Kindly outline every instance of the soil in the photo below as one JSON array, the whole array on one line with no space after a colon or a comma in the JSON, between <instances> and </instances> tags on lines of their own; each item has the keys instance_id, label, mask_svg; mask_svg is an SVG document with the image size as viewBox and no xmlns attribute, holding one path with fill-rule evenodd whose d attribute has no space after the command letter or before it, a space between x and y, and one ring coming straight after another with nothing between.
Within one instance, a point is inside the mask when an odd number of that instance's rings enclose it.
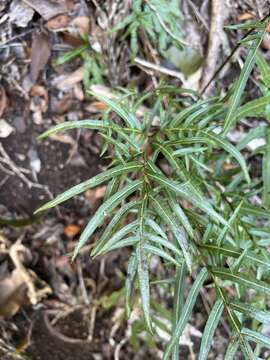
<instances>
[{"instance_id":1,"label":"soil","mask_svg":"<svg viewBox=\"0 0 270 360\"><path fill-rule=\"evenodd\" d=\"M74 164L67 163L70 156L71 146L57 141L49 140L37 140L38 135L45 131L49 125L38 126L31 124L31 119L27 121L27 116L20 119L25 122L26 130L23 132L16 131L16 133L1 141L3 146L10 157L19 166L26 168L31 172L29 153L35 151L41 163L41 167L40 171L36 176L37 182L47 187L54 196L75 185L95 175L100 169L103 161L89 150L79 144L79 152L85 153L83 164ZM48 192L44 189L30 188L15 174L8 177L4 189L0 193L0 203L4 205L8 211L20 217L30 216L41 204L49 200ZM9 117L10 124L14 125L16 121L12 112ZM70 209L70 205L76 211L77 207L69 201L68 205L62 206ZM0 179L4 179L6 174L0 168Z\"/></svg>"}]
</instances>

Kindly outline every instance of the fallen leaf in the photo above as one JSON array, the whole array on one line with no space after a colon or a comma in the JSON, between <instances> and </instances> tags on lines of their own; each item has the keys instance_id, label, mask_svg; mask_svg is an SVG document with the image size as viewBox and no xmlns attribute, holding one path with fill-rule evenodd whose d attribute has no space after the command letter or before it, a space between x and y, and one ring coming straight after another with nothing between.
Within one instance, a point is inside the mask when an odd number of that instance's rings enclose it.
<instances>
[{"instance_id":1,"label":"fallen leaf","mask_svg":"<svg viewBox=\"0 0 270 360\"><path fill-rule=\"evenodd\" d=\"M85 110L89 112L97 112L102 111L107 109L108 107L105 103L97 101L93 101L95 102L92 102L88 105L85 106Z\"/></svg>"},{"instance_id":2,"label":"fallen leaf","mask_svg":"<svg viewBox=\"0 0 270 360\"><path fill-rule=\"evenodd\" d=\"M47 63L50 57L51 52L49 43L48 38L45 34L41 33L39 34L35 34L33 38L32 45L31 61L30 65L30 69L31 81L36 82L41 71L42 70L43 70Z\"/></svg>"},{"instance_id":3,"label":"fallen leaf","mask_svg":"<svg viewBox=\"0 0 270 360\"><path fill-rule=\"evenodd\" d=\"M25 3L20 0L13 0L10 6L9 17L11 23L14 24L19 27L25 28L31 20L32 19L34 14L34 10Z\"/></svg>"},{"instance_id":4,"label":"fallen leaf","mask_svg":"<svg viewBox=\"0 0 270 360\"><path fill-rule=\"evenodd\" d=\"M16 277L13 281L16 285L15 290L19 284L19 289L25 284L27 288L27 297L31 305L36 305L41 299L45 297L49 294L51 294L51 289L43 280L39 279L37 275L31 270L26 268L24 264L27 260L30 260L32 255L29 249L19 242L14 242L11 246L9 250L9 255L14 265L15 269L12 273L12 278ZM10 295L8 298L4 297L6 301L8 306L10 302ZM22 305L26 302L21 302L20 305ZM2 290L0 292L2 295ZM11 294L14 292L13 290ZM18 298L21 299L21 297Z\"/></svg>"},{"instance_id":5,"label":"fallen leaf","mask_svg":"<svg viewBox=\"0 0 270 360\"><path fill-rule=\"evenodd\" d=\"M63 15L59 15L53 18L46 23L45 26L48 30L55 31L66 29L66 28L70 21L70 17L64 14Z\"/></svg>"},{"instance_id":6,"label":"fallen leaf","mask_svg":"<svg viewBox=\"0 0 270 360\"><path fill-rule=\"evenodd\" d=\"M43 120L43 118L42 114L46 112L48 107L48 91L42 86L38 85L34 85L31 90L30 94L32 98L31 99L29 108L33 113L33 119L36 124L41 124Z\"/></svg>"},{"instance_id":7,"label":"fallen leaf","mask_svg":"<svg viewBox=\"0 0 270 360\"><path fill-rule=\"evenodd\" d=\"M52 81L52 84L58 88L60 90L67 90L71 88L76 84L83 80L83 67L81 67L77 69L77 70L70 74L62 75L56 78Z\"/></svg>"},{"instance_id":8,"label":"fallen leaf","mask_svg":"<svg viewBox=\"0 0 270 360\"><path fill-rule=\"evenodd\" d=\"M10 276L7 277L0 282L0 319L8 318L16 314L21 307L29 303L29 299L27 293L28 293L28 289L23 277L18 269L14 269Z\"/></svg>"},{"instance_id":9,"label":"fallen leaf","mask_svg":"<svg viewBox=\"0 0 270 360\"><path fill-rule=\"evenodd\" d=\"M58 133L57 135L57 133L52 135L51 134L50 139L61 142L62 143L69 144L73 146L77 145L76 144L76 142L70 135L63 133Z\"/></svg>"},{"instance_id":10,"label":"fallen leaf","mask_svg":"<svg viewBox=\"0 0 270 360\"><path fill-rule=\"evenodd\" d=\"M63 42L75 48L78 47L79 47L85 44L85 42L82 38L78 37L75 36L68 32L63 32L62 36Z\"/></svg>"},{"instance_id":11,"label":"fallen leaf","mask_svg":"<svg viewBox=\"0 0 270 360\"><path fill-rule=\"evenodd\" d=\"M8 102L5 90L3 86L0 86L0 117L2 116L7 107L8 103Z\"/></svg>"},{"instance_id":12,"label":"fallen leaf","mask_svg":"<svg viewBox=\"0 0 270 360\"><path fill-rule=\"evenodd\" d=\"M59 99L57 97L51 96L50 103L50 108L53 113L59 114L63 114L67 112L72 106L74 102L73 99L73 98L70 93L67 93L63 98Z\"/></svg>"},{"instance_id":13,"label":"fallen leaf","mask_svg":"<svg viewBox=\"0 0 270 360\"><path fill-rule=\"evenodd\" d=\"M244 13L238 16L238 21L243 21L251 19L255 18L254 17L251 13L247 12Z\"/></svg>"},{"instance_id":14,"label":"fallen leaf","mask_svg":"<svg viewBox=\"0 0 270 360\"><path fill-rule=\"evenodd\" d=\"M14 129L9 123L8 124L6 120L2 119L0 119L0 138L7 138L14 130Z\"/></svg>"},{"instance_id":15,"label":"fallen leaf","mask_svg":"<svg viewBox=\"0 0 270 360\"><path fill-rule=\"evenodd\" d=\"M84 92L82 88L81 84L77 83L74 87L73 91L74 93L75 98L82 102L84 99Z\"/></svg>"},{"instance_id":16,"label":"fallen leaf","mask_svg":"<svg viewBox=\"0 0 270 360\"><path fill-rule=\"evenodd\" d=\"M24 4L25 3L32 8L41 15L41 17L45 19L45 20L49 20L54 17L58 15L66 13L68 10L68 5L66 0L45 0L47 1L41 0L23 0Z\"/></svg>"},{"instance_id":17,"label":"fallen leaf","mask_svg":"<svg viewBox=\"0 0 270 360\"><path fill-rule=\"evenodd\" d=\"M105 96L110 99L115 99L116 97L117 96L113 94L110 88L104 85L97 84L93 84L92 86L91 84L90 90L94 93Z\"/></svg>"},{"instance_id":18,"label":"fallen leaf","mask_svg":"<svg viewBox=\"0 0 270 360\"><path fill-rule=\"evenodd\" d=\"M69 224L71 225L67 225L64 230L65 235L72 238L78 234L79 232L80 234L81 229L78 225L74 224Z\"/></svg>"},{"instance_id":19,"label":"fallen leaf","mask_svg":"<svg viewBox=\"0 0 270 360\"><path fill-rule=\"evenodd\" d=\"M46 88L42 86L38 85L34 85L31 90L30 95L33 97L40 97L44 99L44 103L42 103L42 109L41 107L42 112L43 112L47 111L48 105L48 92Z\"/></svg>"},{"instance_id":20,"label":"fallen leaf","mask_svg":"<svg viewBox=\"0 0 270 360\"><path fill-rule=\"evenodd\" d=\"M70 22L70 27L72 34L82 37L87 35L89 34L90 26L90 21L89 17L85 16L79 16L72 20L71 24Z\"/></svg>"}]
</instances>

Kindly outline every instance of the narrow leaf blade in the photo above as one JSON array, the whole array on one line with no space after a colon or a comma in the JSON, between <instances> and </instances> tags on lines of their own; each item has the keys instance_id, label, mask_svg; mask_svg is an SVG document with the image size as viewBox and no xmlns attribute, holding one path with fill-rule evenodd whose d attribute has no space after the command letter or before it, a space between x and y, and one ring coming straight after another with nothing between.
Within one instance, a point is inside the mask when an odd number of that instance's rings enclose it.
<instances>
[{"instance_id":1,"label":"narrow leaf blade","mask_svg":"<svg viewBox=\"0 0 270 360\"><path fill-rule=\"evenodd\" d=\"M259 332L254 331L247 328L243 328L241 332L242 334L243 335L247 337L248 339L257 343L268 348L270 348L270 338L264 335L259 333Z\"/></svg>"},{"instance_id":2,"label":"narrow leaf blade","mask_svg":"<svg viewBox=\"0 0 270 360\"><path fill-rule=\"evenodd\" d=\"M78 243L75 248L73 256L73 260L77 256L82 246L86 243L89 238L100 224L102 224L105 218L108 214L111 211L124 199L136 190L142 185L143 181L142 179L138 179L125 186L122 190L119 191L110 198L104 203L100 207L90 221L82 233Z\"/></svg>"},{"instance_id":3,"label":"narrow leaf blade","mask_svg":"<svg viewBox=\"0 0 270 360\"><path fill-rule=\"evenodd\" d=\"M224 308L223 300L221 299L217 299L210 313L203 333L198 360L207 360L214 334L218 324Z\"/></svg>"},{"instance_id":4,"label":"narrow leaf blade","mask_svg":"<svg viewBox=\"0 0 270 360\"><path fill-rule=\"evenodd\" d=\"M101 130L105 130L109 128L109 124L107 122L99 120L79 120L77 121L67 121L52 127L40 135L38 138L41 139L45 138L54 134L68 130L85 128L88 129Z\"/></svg>"},{"instance_id":5,"label":"narrow leaf blade","mask_svg":"<svg viewBox=\"0 0 270 360\"><path fill-rule=\"evenodd\" d=\"M262 281L260 281L244 274L245 273L237 272L233 272L228 269L224 268L212 268L211 271L214 275L222 279L230 280L246 287L247 288L251 288L257 291L270 295L270 285Z\"/></svg>"},{"instance_id":6,"label":"narrow leaf blade","mask_svg":"<svg viewBox=\"0 0 270 360\"><path fill-rule=\"evenodd\" d=\"M171 339L165 351L163 358L163 360L168 360L173 350L173 348L179 340L182 333L189 319L194 306L196 301L196 299L203 284L207 277L208 273L206 268L203 268L200 272L196 278L195 282L193 284L189 293L186 301L180 318L175 329Z\"/></svg>"},{"instance_id":7,"label":"narrow leaf blade","mask_svg":"<svg viewBox=\"0 0 270 360\"><path fill-rule=\"evenodd\" d=\"M225 121L223 133L224 137L227 134L234 123L234 114L238 107L240 103L242 94L246 85L248 79L254 65L256 53L260 45L265 31L260 31L260 37L254 40L250 46L249 51L237 82L229 105L229 109L226 116Z\"/></svg>"},{"instance_id":8,"label":"narrow leaf blade","mask_svg":"<svg viewBox=\"0 0 270 360\"><path fill-rule=\"evenodd\" d=\"M49 209L56 206L81 193L87 190L97 186L110 179L126 173L136 171L141 169L142 165L138 162L131 162L124 165L116 166L116 167L103 172L90 179L83 182L79 184L74 186L66 191L60 194L54 199L48 202L35 211L35 213Z\"/></svg>"}]
</instances>

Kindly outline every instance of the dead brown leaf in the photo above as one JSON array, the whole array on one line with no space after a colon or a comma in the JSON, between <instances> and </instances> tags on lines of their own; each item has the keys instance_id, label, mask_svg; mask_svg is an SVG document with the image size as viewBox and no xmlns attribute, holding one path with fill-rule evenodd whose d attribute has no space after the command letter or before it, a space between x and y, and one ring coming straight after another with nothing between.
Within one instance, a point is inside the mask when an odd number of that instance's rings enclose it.
<instances>
[{"instance_id":1,"label":"dead brown leaf","mask_svg":"<svg viewBox=\"0 0 270 360\"><path fill-rule=\"evenodd\" d=\"M41 17L45 19L45 20L49 20L57 15L66 13L68 10L68 2L65 0L45 0L47 1L41 0L23 0L26 4L32 8L41 15Z\"/></svg>"},{"instance_id":2,"label":"dead brown leaf","mask_svg":"<svg viewBox=\"0 0 270 360\"><path fill-rule=\"evenodd\" d=\"M104 85L98 84L92 84L90 88L93 93L98 93L96 94L105 96L110 99L115 99L117 95L113 94L112 90L108 87Z\"/></svg>"},{"instance_id":3,"label":"dead brown leaf","mask_svg":"<svg viewBox=\"0 0 270 360\"><path fill-rule=\"evenodd\" d=\"M35 273L25 267L24 263L25 263L31 259L31 253L20 241L16 241L9 249L8 252L14 266L12 273L0 281L0 319L9 318L18 312L22 306L29 304L36 304L44 297L51 293L51 289L44 282L39 279ZM36 288L35 283L40 282L39 288Z\"/></svg>"},{"instance_id":4,"label":"dead brown leaf","mask_svg":"<svg viewBox=\"0 0 270 360\"><path fill-rule=\"evenodd\" d=\"M1 118L4 113L8 105L8 101L5 90L3 86L0 86L0 116Z\"/></svg>"},{"instance_id":5,"label":"dead brown leaf","mask_svg":"<svg viewBox=\"0 0 270 360\"><path fill-rule=\"evenodd\" d=\"M90 21L89 17L85 16L79 16L75 18L74 18L70 24L70 27L71 31L74 35L82 37L88 35L90 30Z\"/></svg>"},{"instance_id":6,"label":"dead brown leaf","mask_svg":"<svg viewBox=\"0 0 270 360\"><path fill-rule=\"evenodd\" d=\"M31 90L30 94L32 98L31 99L29 108L33 113L33 118L35 123L37 124L41 124L43 119L42 114L46 112L48 108L48 92L46 88L42 86L38 85L34 85Z\"/></svg>"},{"instance_id":7,"label":"dead brown leaf","mask_svg":"<svg viewBox=\"0 0 270 360\"><path fill-rule=\"evenodd\" d=\"M45 25L45 27L49 30L54 31L64 29L66 28L70 21L70 17L65 14L61 15L59 15L48 21Z\"/></svg>"},{"instance_id":8,"label":"dead brown leaf","mask_svg":"<svg viewBox=\"0 0 270 360\"><path fill-rule=\"evenodd\" d=\"M85 96L84 97L84 92L80 83L78 83L74 86L73 90L75 98L82 102L84 100Z\"/></svg>"},{"instance_id":9,"label":"dead brown leaf","mask_svg":"<svg viewBox=\"0 0 270 360\"><path fill-rule=\"evenodd\" d=\"M58 114L63 114L67 112L72 106L74 102L73 103L73 98L70 93L67 93L63 98L59 99L53 96L51 97L50 106L52 112Z\"/></svg>"},{"instance_id":10,"label":"dead brown leaf","mask_svg":"<svg viewBox=\"0 0 270 360\"><path fill-rule=\"evenodd\" d=\"M71 225L66 226L64 230L65 235L72 238L78 234L81 230L81 229L78 225L74 224L69 224Z\"/></svg>"},{"instance_id":11,"label":"dead brown leaf","mask_svg":"<svg viewBox=\"0 0 270 360\"><path fill-rule=\"evenodd\" d=\"M246 12L238 16L238 21L242 21L249 20L254 18L253 14L249 13L250 12Z\"/></svg>"},{"instance_id":12,"label":"dead brown leaf","mask_svg":"<svg viewBox=\"0 0 270 360\"><path fill-rule=\"evenodd\" d=\"M47 63L50 57L51 52L50 47L49 41L48 40L48 36L42 33L38 34L33 35L32 48L31 58L30 71L31 79L34 83L38 79L40 72L43 70Z\"/></svg>"},{"instance_id":13,"label":"dead brown leaf","mask_svg":"<svg viewBox=\"0 0 270 360\"><path fill-rule=\"evenodd\" d=\"M83 67L81 67L77 69L77 70L70 74L62 75L55 79L54 78L53 85L55 86L60 90L67 90L71 88L76 84L83 80Z\"/></svg>"},{"instance_id":14,"label":"dead brown leaf","mask_svg":"<svg viewBox=\"0 0 270 360\"><path fill-rule=\"evenodd\" d=\"M57 133L52 135L49 137L53 140L58 141L62 143L68 144L74 146L76 145L76 141L69 135L64 133L58 133L57 135Z\"/></svg>"},{"instance_id":15,"label":"dead brown leaf","mask_svg":"<svg viewBox=\"0 0 270 360\"><path fill-rule=\"evenodd\" d=\"M95 102L92 102L88 105L85 106L85 110L92 113L93 111L93 113L102 111L107 109L108 108L106 104L102 102L97 101L93 101Z\"/></svg>"},{"instance_id":16,"label":"dead brown leaf","mask_svg":"<svg viewBox=\"0 0 270 360\"><path fill-rule=\"evenodd\" d=\"M63 32L62 36L64 43L65 43L73 47L78 47L84 44L86 44L85 43L82 38L75 36L70 33L66 31L64 32Z\"/></svg>"},{"instance_id":17,"label":"dead brown leaf","mask_svg":"<svg viewBox=\"0 0 270 360\"><path fill-rule=\"evenodd\" d=\"M48 106L48 92L46 88L42 86L38 85L34 85L31 90L30 95L33 97L42 97L44 99L44 103L43 103L41 108L42 112L45 112L47 110Z\"/></svg>"},{"instance_id":18,"label":"dead brown leaf","mask_svg":"<svg viewBox=\"0 0 270 360\"><path fill-rule=\"evenodd\" d=\"M19 270L15 269L10 276L6 278L0 282L0 319L8 318L12 316L24 305L29 304L29 299L27 293L28 289L26 284Z\"/></svg>"}]
</instances>

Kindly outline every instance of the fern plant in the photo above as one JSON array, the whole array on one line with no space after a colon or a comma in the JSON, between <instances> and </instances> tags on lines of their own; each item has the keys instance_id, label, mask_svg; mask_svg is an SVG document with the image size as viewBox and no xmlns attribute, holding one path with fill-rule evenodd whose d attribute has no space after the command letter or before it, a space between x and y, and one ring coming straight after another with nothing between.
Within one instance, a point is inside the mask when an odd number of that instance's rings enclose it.
<instances>
[{"instance_id":1,"label":"fern plant","mask_svg":"<svg viewBox=\"0 0 270 360\"><path fill-rule=\"evenodd\" d=\"M242 118L258 116L269 119L269 79L270 69L258 50L264 35L267 21L237 26L255 29L243 42L248 47L246 59L239 77L227 94L203 99L197 93L162 85L153 91L139 96L135 102L125 94L118 102L96 94L89 93L107 105L108 109L101 120L84 120L67 122L54 126L39 137L44 138L57 132L80 128L97 130L105 140L102 152L110 154L112 161L107 170L84 182L69 189L41 207L38 211L47 210L89 189L108 181L107 191L103 202L85 228L74 251L73 259L98 228L102 227L103 231L91 253L93 258L124 247L130 247L131 251L127 271L125 291L125 300L127 316L131 312L134 284L137 278L146 328L152 334L156 332L157 319L150 305L151 287L165 285L173 296L172 322L170 332L171 338L164 352L164 359L179 359L179 340L190 318L200 291L206 284L215 290L216 298L205 325L198 359L207 360L216 328L223 317L229 322L231 334L224 360L233 359L239 349L246 359L258 359L263 348L270 348L270 338L265 335L264 330L270 323L270 312L265 308L270 291L269 277L270 263L268 248L270 244L270 215L269 211L270 179L270 130L266 123L253 129L236 145L229 141L227 135ZM262 93L261 97L241 105L245 96L244 90L256 61L262 78L258 84ZM164 267L173 274L173 278L157 279L151 271L150 261L152 257L160 257ZM263 156L262 176L254 175L253 165L247 165L246 157ZM146 113L142 122L135 116L138 106L147 98L152 104L152 110ZM249 151L248 145L256 138L264 138L264 146ZM192 273L195 279L185 298L186 278ZM112 119L108 114L111 110L116 114ZM249 319L253 319L251 327L247 327Z\"/></svg>"},{"instance_id":2,"label":"fern plant","mask_svg":"<svg viewBox=\"0 0 270 360\"><path fill-rule=\"evenodd\" d=\"M182 39L182 35L180 27L181 11L180 13L178 1L174 0L169 2L166 0L155 0L150 2L141 0L136 0L132 2L132 12L110 30L113 32L124 30L123 38L130 37L130 45L132 56L135 57L139 50L139 31L144 30L149 37L153 46L157 47L157 48L162 55L166 54L165 51L172 42L181 47L185 44Z\"/></svg>"}]
</instances>

